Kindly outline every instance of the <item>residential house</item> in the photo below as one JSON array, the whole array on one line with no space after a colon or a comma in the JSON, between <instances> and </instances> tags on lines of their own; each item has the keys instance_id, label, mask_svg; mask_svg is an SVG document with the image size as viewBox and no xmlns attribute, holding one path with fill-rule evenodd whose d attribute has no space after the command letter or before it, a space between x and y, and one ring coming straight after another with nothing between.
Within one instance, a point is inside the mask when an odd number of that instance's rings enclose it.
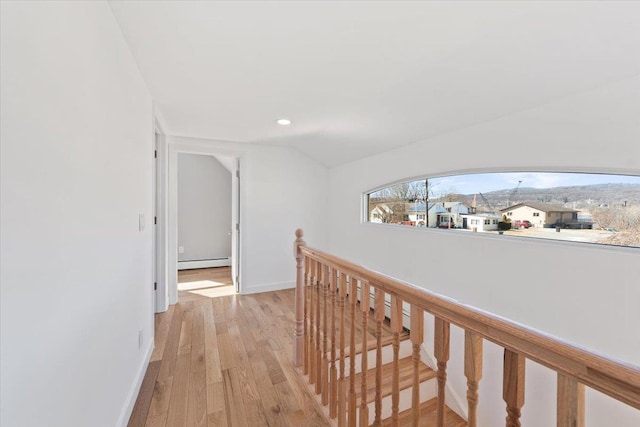
<instances>
[{"instance_id":1,"label":"residential house","mask_svg":"<svg viewBox=\"0 0 640 427\"><path fill-rule=\"evenodd\" d=\"M386 223L391 216L393 212L391 208L386 204L382 203L376 205L370 212L370 216L369 220L374 223Z\"/></svg>"},{"instance_id":2,"label":"residential house","mask_svg":"<svg viewBox=\"0 0 640 427\"><path fill-rule=\"evenodd\" d=\"M437 223L439 228L466 228L464 221L464 215L471 213L471 207L461 202L438 202L444 212L440 212L437 216Z\"/></svg>"},{"instance_id":3,"label":"residential house","mask_svg":"<svg viewBox=\"0 0 640 427\"><path fill-rule=\"evenodd\" d=\"M462 215L463 221L463 228L468 229L479 232L489 231L493 231L498 230L498 225L500 218L495 215L491 214L469 214L467 215Z\"/></svg>"},{"instance_id":4,"label":"residential house","mask_svg":"<svg viewBox=\"0 0 640 427\"><path fill-rule=\"evenodd\" d=\"M416 226L433 228L437 226L441 214L448 213L447 212L440 203L428 203L428 211L425 210L425 203L406 203L406 210L409 220L414 222Z\"/></svg>"},{"instance_id":5,"label":"residential house","mask_svg":"<svg viewBox=\"0 0 640 427\"><path fill-rule=\"evenodd\" d=\"M176 157L183 152L219 156L233 166L237 193L234 255L241 295L292 288L296 275L291 249L295 229L304 228L307 244L493 313L640 366L640 342L637 338L638 263L636 251L556 242L480 237L471 233L421 232L363 225L362 196L370 189L420 176L440 176L465 170L560 170L640 174L640 102L640 3L632 2L317 2L1 1L0 6L1 143L0 360L0 424L4 427L109 427L126 425L154 348L154 312L182 309L177 298ZM526 425L545 426L555 423L554 410L548 411L556 377L533 363L527 365ZM503 425L500 376L503 352L486 342L479 425ZM623 408L595 393L588 395L590 425L639 426L638 410ZM448 383L464 403L463 344L453 327ZM212 396L204 386L198 396Z\"/></svg>"},{"instance_id":6,"label":"residential house","mask_svg":"<svg viewBox=\"0 0 640 427\"><path fill-rule=\"evenodd\" d=\"M511 222L529 220L534 227L542 228L543 227L554 227L591 228L591 222L580 222L577 210L551 204L534 202L523 202L501 210Z\"/></svg>"},{"instance_id":7,"label":"residential house","mask_svg":"<svg viewBox=\"0 0 640 427\"><path fill-rule=\"evenodd\" d=\"M415 224L417 226L422 227L426 226L426 218L427 218L426 214L425 203L420 203L417 202L413 203L407 203L406 210L408 216L408 220ZM430 208L432 207L430 203Z\"/></svg>"},{"instance_id":8,"label":"residential house","mask_svg":"<svg viewBox=\"0 0 640 427\"><path fill-rule=\"evenodd\" d=\"M428 205L428 222L426 221L427 213L425 210L425 203L419 203L407 203L405 207L408 220L413 222L416 226L427 226L431 228L446 228L450 226L452 228L462 228L463 224L462 215L468 213L470 208L461 203L455 202L430 202Z\"/></svg>"}]
</instances>

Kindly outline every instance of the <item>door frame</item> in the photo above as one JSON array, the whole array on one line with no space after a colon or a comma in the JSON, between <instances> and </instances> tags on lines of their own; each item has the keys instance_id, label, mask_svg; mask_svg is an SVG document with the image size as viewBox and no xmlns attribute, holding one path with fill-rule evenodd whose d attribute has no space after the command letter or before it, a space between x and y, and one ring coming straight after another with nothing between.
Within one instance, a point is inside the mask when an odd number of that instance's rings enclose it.
<instances>
[{"instance_id":1,"label":"door frame","mask_svg":"<svg viewBox=\"0 0 640 427\"><path fill-rule=\"evenodd\" d=\"M165 261L163 266L159 266L157 297L157 304L158 312L167 310L169 305L176 303L178 298L177 289L178 245L177 227L178 221L177 198L177 180L178 154L183 153L205 155L232 158L234 167L232 171L232 221L230 225L232 233L232 272L232 278L237 292L241 292L242 264L242 245L240 234L242 224L241 217L243 194L241 190L239 169L242 162L242 152L216 147L209 143L199 141L174 143L170 141L171 137L161 136L158 140L158 199L159 213L164 211L166 215L158 215L158 230L164 230L163 239L158 238L158 253Z\"/></svg>"},{"instance_id":2,"label":"door frame","mask_svg":"<svg viewBox=\"0 0 640 427\"><path fill-rule=\"evenodd\" d=\"M240 288L240 194L241 190L240 181L240 157L233 157L233 164L234 168L232 171L232 198L231 202L232 216L232 257L231 264L232 282L236 293L240 293L241 289Z\"/></svg>"},{"instance_id":3,"label":"door frame","mask_svg":"<svg viewBox=\"0 0 640 427\"><path fill-rule=\"evenodd\" d=\"M152 227L152 273L151 277L152 301L153 312L156 313L167 311L167 300L160 291L161 287L165 285L166 281L166 258L165 239L166 231L161 227L161 223L166 217L166 209L163 209L165 197L165 180L166 172L161 159L165 159L166 156L159 155L164 148L164 122L160 113L153 102L152 111L153 120L152 127L152 214L149 222Z\"/></svg>"}]
</instances>

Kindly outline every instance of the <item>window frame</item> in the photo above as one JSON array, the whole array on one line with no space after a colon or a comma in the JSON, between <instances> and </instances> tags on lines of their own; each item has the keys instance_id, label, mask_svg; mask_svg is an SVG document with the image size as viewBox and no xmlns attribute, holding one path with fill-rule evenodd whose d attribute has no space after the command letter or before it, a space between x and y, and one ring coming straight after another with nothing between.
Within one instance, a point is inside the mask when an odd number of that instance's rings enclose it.
<instances>
[{"instance_id":1,"label":"window frame","mask_svg":"<svg viewBox=\"0 0 640 427\"><path fill-rule=\"evenodd\" d=\"M375 228L384 227L407 231L416 230L426 233L449 233L452 231L435 227L412 227L387 223L376 223L369 221L368 214L370 195L373 193L395 185L422 180L437 179L473 174L512 173L540 173L610 175L620 175L640 178L640 170L628 168L594 168L572 167L511 167L507 168L483 168L461 169L425 174L394 180L382 185L378 185L362 192L360 196L361 203L360 216L360 225L371 226ZM640 247L608 244L599 244L595 242L584 242L527 236L518 236L488 233L464 233L454 233L461 238L482 238L504 240L505 238L509 240L515 239L532 244L570 246L575 246L579 248L588 248L597 250L630 252L636 254L640 251ZM511 216L511 212L507 212L507 216Z\"/></svg>"}]
</instances>

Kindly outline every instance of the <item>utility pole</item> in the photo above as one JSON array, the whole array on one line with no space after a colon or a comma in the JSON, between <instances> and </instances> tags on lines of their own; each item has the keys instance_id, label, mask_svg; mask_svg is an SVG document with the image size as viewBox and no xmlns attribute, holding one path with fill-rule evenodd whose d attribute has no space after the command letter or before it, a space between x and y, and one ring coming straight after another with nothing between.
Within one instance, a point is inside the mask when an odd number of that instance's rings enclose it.
<instances>
[{"instance_id":1,"label":"utility pole","mask_svg":"<svg viewBox=\"0 0 640 427\"><path fill-rule=\"evenodd\" d=\"M508 199L507 200L506 206L507 208L511 206L511 203L509 202L514 202L515 197L522 182L522 180L519 180L517 185L510 195Z\"/></svg>"},{"instance_id":2,"label":"utility pole","mask_svg":"<svg viewBox=\"0 0 640 427\"><path fill-rule=\"evenodd\" d=\"M428 179L425 179L425 220L426 228L430 227L429 226L429 216L428 212L429 208L428 204L429 200L429 194Z\"/></svg>"}]
</instances>

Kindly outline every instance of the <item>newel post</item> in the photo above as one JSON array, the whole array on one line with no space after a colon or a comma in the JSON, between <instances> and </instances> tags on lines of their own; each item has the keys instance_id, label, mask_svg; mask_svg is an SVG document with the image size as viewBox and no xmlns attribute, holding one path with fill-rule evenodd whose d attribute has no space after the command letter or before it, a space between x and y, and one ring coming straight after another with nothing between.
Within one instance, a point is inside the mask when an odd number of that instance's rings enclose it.
<instances>
[{"instance_id":1,"label":"newel post","mask_svg":"<svg viewBox=\"0 0 640 427\"><path fill-rule=\"evenodd\" d=\"M295 303L295 326L293 338L293 362L294 366L301 366L304 361L304 335L303 331L304 317L305 286L304 279L304 268L303 264L304 258L301 251L301 247L306 245L303 239L303 229L297 229L295 233L296 237L294 244L294 251L296 262L296 280Z\"/></svg>"}]
</instances>

